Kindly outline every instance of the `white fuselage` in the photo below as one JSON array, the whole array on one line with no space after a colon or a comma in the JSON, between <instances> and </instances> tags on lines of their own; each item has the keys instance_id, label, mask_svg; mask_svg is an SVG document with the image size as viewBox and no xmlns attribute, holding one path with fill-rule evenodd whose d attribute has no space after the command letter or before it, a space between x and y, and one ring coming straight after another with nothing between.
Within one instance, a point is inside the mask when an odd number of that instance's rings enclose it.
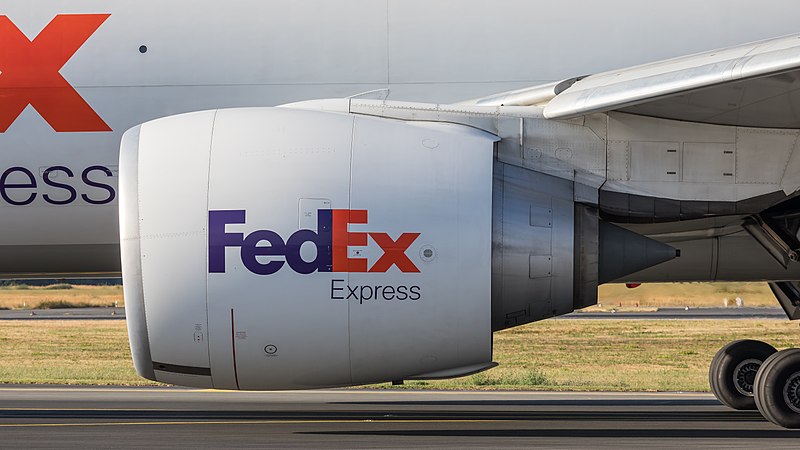
<instances>
[{"instance_id":1,"label":"white fuselage","mask_svg":"<svg viewBox=\"0 0 800 450\"><path fill-rule=\"evenodd\" d=\"M633 0L582 1L470 0L304 0L300 1L246 0L225 3L202 1L47 1L0 0L0 13L32 41L60 14L110 15L58 71L113 131L56 132L45 117L54 114L29 105L0 136L0 257L8 262L0 268L0 275L46 272L118 272L117 174L120 137L127 129L151 119L189 111L240 106L269 106L310 99L348 96L389 87L391 99L432 102L453 102L537 84L797 32L798 2L777 0L762 2L756 7L746 0L644 2ZM13 95L48 96L49 85L8 80L17 66L8 68L8 61L26 61L4 42L0 42L0 118ZM34 261L25 261L18 270L8 261L35 248L49 248L77 262L39 268ZM176 185L181 183L184 166L171 167ZM166 190L162 196L181 203L181 198Z\"/></svg>"}]
</instances>

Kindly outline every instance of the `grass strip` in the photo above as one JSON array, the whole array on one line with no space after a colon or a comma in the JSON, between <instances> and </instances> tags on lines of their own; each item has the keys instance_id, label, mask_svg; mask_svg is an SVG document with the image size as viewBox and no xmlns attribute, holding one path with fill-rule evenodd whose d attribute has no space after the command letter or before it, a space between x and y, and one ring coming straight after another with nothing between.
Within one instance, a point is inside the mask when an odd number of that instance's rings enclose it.
<instances>
[{"instance_id":1,"label":"grass strip","mask_svg":"<svg viewBox=\"0 0 800 450\"><path fill-rule=\"evenodd\" d=\"M502 366L483 373L454 380L410 382L398 388L431 389L502 389L648 391L706 391L708 364L716 351L730 341L743 338L763 339L779 348L800 347L800 335L797 324L780 320L748 320L550 320L496 333L494 339L495 360ZM147 385L151 383L138 377L133 370L124 321L10 321L0 323L0 382L11 383L128 385ZM387 384L376 386L390 388Z\"/></svg>"},{"instance_id":2,"label":"grass strip","mask_svg":"<svg viewBox=\"0 0 800 450\"><path fill-rule=\"evenodd\" d=\"M31 286L23 284L0 286L0 308L9 309L45 309L68 308L97 307L124 306L122 286L80 286L65 284L58 284L47 286Z\"/></svg>"}]
</instances>

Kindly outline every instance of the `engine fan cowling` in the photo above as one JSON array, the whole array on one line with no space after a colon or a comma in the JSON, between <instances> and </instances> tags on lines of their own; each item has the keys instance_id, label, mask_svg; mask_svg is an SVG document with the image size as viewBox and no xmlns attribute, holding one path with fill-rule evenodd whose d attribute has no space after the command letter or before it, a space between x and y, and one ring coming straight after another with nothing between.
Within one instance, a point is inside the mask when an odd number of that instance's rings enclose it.
<instances>
[{"instance_id":1,"label":"engine fan cowling","mask_svg":"<svg viewBox=\"0 0 800 450\"><path fill-rule=\"evenodd\" d=\"M182 385L226 389L289 389L340 386L414 378L464 374L491 366L492 189L494 136L461 125L413 123L335 113L274 108L211 111L164 118L134 128L124 135L121 153L120 202L124 287L132 350L137 373L149 379Z\"/></svg>"}]
</instances>

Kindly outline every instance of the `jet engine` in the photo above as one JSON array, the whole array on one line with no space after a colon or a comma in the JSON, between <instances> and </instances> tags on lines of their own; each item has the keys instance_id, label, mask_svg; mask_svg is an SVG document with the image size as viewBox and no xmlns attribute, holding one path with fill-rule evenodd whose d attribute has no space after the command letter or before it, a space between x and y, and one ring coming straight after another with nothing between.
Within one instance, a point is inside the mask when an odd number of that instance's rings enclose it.
<instances>
[{"instance_id":1,"label":"jet engine","mask_svg":"<svg viewBox=\"0 0 800 450\"><path fill-rule=\"evenodd\" d=\"M136 371L147 379L186 386L248 390L320 388L400 380L457 377L492 368L492 332L594 304L598 282L618 276L611 261L603 270L598 248L641 246L645 238L618 228L604 233L595 207L577 201L582 185L497 161L497 136L465 125L397 120L344 113L281 108L257 108L200 112L154 120L128 131L123 138L120 161L120 208L123 276L128 326ZM669 259L669 248L651 241L648 256L652 261ZM640 268L633 259L626 259L628 273Z\"/></svg>"}]
</instances>

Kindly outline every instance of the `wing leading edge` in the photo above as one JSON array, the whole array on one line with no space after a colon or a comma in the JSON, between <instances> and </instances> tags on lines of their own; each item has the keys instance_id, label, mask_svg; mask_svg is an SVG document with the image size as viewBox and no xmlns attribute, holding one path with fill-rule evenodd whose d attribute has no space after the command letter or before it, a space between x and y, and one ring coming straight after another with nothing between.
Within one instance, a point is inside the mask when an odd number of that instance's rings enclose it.
<instances>
[{"instance_id":1,"label":"wing leading edge","mask_svg":"<svg viewBox=\"0 0 800 450\"><path fill-rule=\"evenodd\" d=\"M694 122L750 127L787 128L800 129L800 34L672 59L497 95L471 102L484 105L527 106L543 106L545 117L552 119L568 119L599 112L620 111L634 114Z\"/></svg>"}]
</instances>

